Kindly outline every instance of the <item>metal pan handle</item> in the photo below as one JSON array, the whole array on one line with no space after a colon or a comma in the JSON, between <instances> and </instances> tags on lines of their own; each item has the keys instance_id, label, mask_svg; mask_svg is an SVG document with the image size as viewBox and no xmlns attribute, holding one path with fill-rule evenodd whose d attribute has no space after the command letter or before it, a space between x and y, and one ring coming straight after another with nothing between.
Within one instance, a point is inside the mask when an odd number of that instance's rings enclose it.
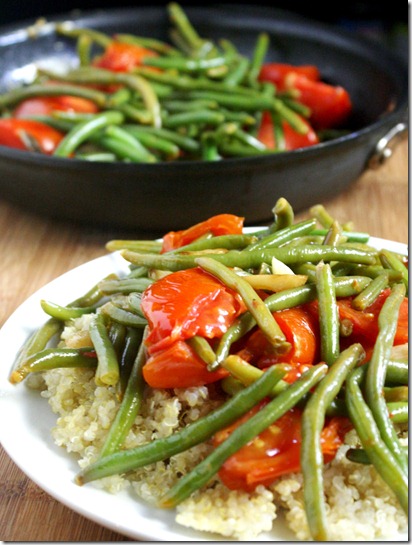
<instances>
[{"instance_id":1,"label":"metal pan handle","mask_svg":"<svg viewBox=\"0 0 412 545\"><path fill-rule=\"evenodd\" d=\"M368 162L369 168L376 169L380 167L393 153L396 146L408 131L408 125L404 122L399 122L387 132L387 134L380 139L377 144L374 152L371 156Z\"/></svg>"}]
</instances>

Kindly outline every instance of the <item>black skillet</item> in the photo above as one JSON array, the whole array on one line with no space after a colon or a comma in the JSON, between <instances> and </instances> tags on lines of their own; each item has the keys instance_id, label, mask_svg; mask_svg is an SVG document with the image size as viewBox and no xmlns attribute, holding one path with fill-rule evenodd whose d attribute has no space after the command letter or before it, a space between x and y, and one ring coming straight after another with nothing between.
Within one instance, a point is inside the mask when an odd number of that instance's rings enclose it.
<instances>
[{"instance_id":1,"label":"black skillet","mask_svg":"<svg viewBox=\"0 0 412 545\"><path fill-rule=\"evenodd\" d=\"M56 159L0 146L0 196L45 216L94 225L156 232L183 228L215 214L229 212L246 217L248 223L255 224L271 220L271 209L278 197L286 197L298 211L336 195L350 185L366 169L386 156L398 133L405 131L408 100L408 70L406 62L380 46L322 24L300 18L280 10L239 6L225 5L205 8L187 8L186 12L200 34L214 39L225 38L233 41L243 54L251 54L259 32L267 31L271 39L271 48L266 60L299 64L316 64L326 81L344 86L350 93L354 106L350 134L313 147L259 158L231 159L215 162L204 161L154 164L96 163L67 159ZM76 56L73 41L55 35L52 24L47 24L36 39L31 39L24 26L4 28L0 35L0 91L21 83L31 76L32 63L53 59L66 63L74 60ZM165 8L139 8L96 11L50 18L49 22L71 19L81 26L99 29L107 33L128 32L168 40L169 22Z\"/></svg>"}]
</instances>

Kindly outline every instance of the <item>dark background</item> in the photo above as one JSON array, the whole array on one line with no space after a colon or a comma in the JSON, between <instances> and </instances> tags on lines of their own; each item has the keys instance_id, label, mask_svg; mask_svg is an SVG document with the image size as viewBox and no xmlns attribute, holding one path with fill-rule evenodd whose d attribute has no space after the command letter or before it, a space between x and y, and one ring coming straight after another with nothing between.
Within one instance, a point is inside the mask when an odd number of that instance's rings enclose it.
<instances>
[{"instance_id":1,"label":"dark background","mask_svg":"<svg viewBox=\"0 0 412 545\"><path fill-rule=\"evenodd\" d=\"M351 31L358 32L372 39L376 39L393 49L397 50L402 54L407 54L408 48L408 5L397 0L390 2L380 3L372 1L339 2L336 6L315 0L297 1L288 0L284 1L279 0L269 3L257 2L253 0L243 2L235 0L226 4L240 3L261 6L269 6L287 10L312 19L344 28ZM2 0L0 11L0 25L29 21L33 21L42 16L65 14L73 10L84 10L105 8L122 7L165 6L168 2L151 0L147 2L103 0L35 0L31 2L14 0ZM207 6L213 4L225 4L225 3L190 2L180 1L181 6Z\"/></svg>"}]
</instances>

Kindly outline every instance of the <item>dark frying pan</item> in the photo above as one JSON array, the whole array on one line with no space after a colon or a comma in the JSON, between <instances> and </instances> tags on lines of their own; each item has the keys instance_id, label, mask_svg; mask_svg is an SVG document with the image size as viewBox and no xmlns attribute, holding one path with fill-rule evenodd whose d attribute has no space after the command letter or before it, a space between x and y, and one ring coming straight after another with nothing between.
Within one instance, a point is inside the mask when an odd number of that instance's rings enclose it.
<instances>
[{"instance_id":1,"label":"dark frying pan","mask_svg":"<svg viewBox=\"0 0 412 545\"><path fill-rule=\"evenodd\" d=\"M186 9L187 14L201 35L215 39L226 38L233 41L244 54L252 52L259 31L269 32L271 40L271 48L266 60L299 64L314 64L318 66L324 79L347 88L353 100L354 108L350 134L313 147L260 158L228 159L218 162L161 163L152 165L96 163L67 159L57 159L0 147L0 196L46 216L101 226L160 231L183 228L217 213L230 212L243 216L252 224L270 220L272 206L280 196L287 198L298 211L338 194L356 179L373 162L377 163L390 152L391 141L400 131L404 131L408 101L408 64L373 42L365 41L320 23L312 22L279 10L241 6L224 5L215 7ZM73 41L55 35L52 24L46 26L36 39L30 39L24 26L5 28L0 34L0 91L29 79L34 62L57 59L62 62L70 62L76 58ZM168 18L165 8L138 8L94 11L72 16L50 17L49 22L71 19L81 26L99 29L107 33L128 32L168 40Z\"/></svg>"}]
</instances>

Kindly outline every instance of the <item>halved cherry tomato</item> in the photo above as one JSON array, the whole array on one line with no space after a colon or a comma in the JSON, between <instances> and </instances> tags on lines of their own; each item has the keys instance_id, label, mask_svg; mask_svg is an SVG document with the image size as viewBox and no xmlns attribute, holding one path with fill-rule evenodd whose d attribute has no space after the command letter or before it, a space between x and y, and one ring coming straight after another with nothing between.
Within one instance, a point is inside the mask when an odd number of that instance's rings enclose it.
<instances>
[{"instance_id":1,"label":"halved cherry tomato","mask_svg":"<svg viewBox=\"0 0 412 545\"><path fill-rule=\"evenodd\" d=\"M217 279L199 268L193 268L169 274L151 285L142 293L141 307L148 320L150 330L146 341L148 348L149 354L163 350L179 340L184 340L197 335L210 339L222 336L238 315L245 310L244 304L236 292L227 287Z\"/></svg>"},{"instance_id":2,"label":"halved cherry tomato","mask_svg":"<svg viewBox=\"0 0 412 545\"><path fill-rule=\"evenodd\" d=\"M313 365L318 353L318 341L317 326L315 321L309 312L301 307L297 307L275 312L273 315L286 337L287 341L291 344L291 348L289 352L281 355L273 353L273 349L269 342L264 336L259 328L250 335L242 349L237 354L250 363L260 368L266 368L279 362L288 363L294 367L283 379L289 382L294 382L309 366Z\"/></svg>"},{"instance_id":3,"label":"halved cherry tomato","mask_svg":"<svg viewBox=\"0 0 412 545\"><path fill-rule=\"evenodd\" d=\"M179 248L192 242L202 236L209 233L215 236L230 234L241 234L243 229L244 218L231 214L219 214L204 221L196 224L184 230L176 231L172 231L166 234L163 238L162 252L165 252Z\"/></svg>"},{"instance_id":4,"label":"halved cherry tomato","mask_svg":"<svg viewBox=\"0 0 412 545\"><path fill-rule=\"evenodd\" d=\"M32 141L34 145L40 152L48 155L52 154L64 136L64 134L41 122L33 120L28 120L12 118L4 118L0 120L0 145L23 150L34 151L26 141Z\"/></svg>"},{"instance_id":5,"label":"halved cherry tomato","mask_svg":"<svg viewBox=\"0 0 412 545\"><path fill-rule=\"evenodd\" d=\"M286 76L284 83L286 89L296 89L299 93L297 100L307 106L311 111L309 119L315 129L325 129L339 127L347 120L352 110L352 103L348 92L342 86L335 86L319 81L313 81L302 75L295 73L291 73Z\"/></svg>"},{"instance_id":6,"label":"halved cherry tomato","mask_svg":"<svg viewBox=\"0 0 412 545\"><path fill-rule=\"evenodd\" d=\"M320 70L314 65L299 65L297 66L285 63L267 63L262 66L259 76L259 80L265 82L270 82L276 85L277 91L283 91L285 88L285 79L288 74L295 73L302 75L313 81L317 81L320 80Z\"/></svg>"},{"instance_id":7,"label":"halved cherry tomato","mask_svg":"<svg viewBox=\"0 0 412 545\"><path fill-rule=\"evenodd\" d=\"M41 97L35 97L24 100L17 106L13 113L13 116L19 118L24 118L33 115L48 115L55 111L60 111L82 113L98 113L98 108L95 103L85 98L66 95L61 96Z\"/></svg>"},{"instance_id":8,"label":"halved cherry tomato","mask_svg":"<svg viewBox=\"0 0 412 545\"><path fill-rule=\"evenodd\" d=\"M157 53L142 46L113 41L108 46L102 55L93 61L94 66L117 72L128 72L137 66L141 66L143 58L148 57L158 56Z\"/></svg>"},{"instance_id":9,"label":"halved cherry tomato","mask_svg":"<svg viewBox=\"0 0 412 545\"><path fill-rule=\"evenodd\" d=\"M306 134L301 134L297 132L285 121L282 122L282 128L284 136L285 150L291 150L311 146L319 143L319 139L316 133L310 125L308 121L302 117L301 119L304 124L307 125L307 130ZM261 124L258 131L257 138L269 148L273 150L276 146L274 130L271 116L268 112L264 112L262 118Z\"/></svg>"},{"instance_id":10,"label":"halved cherry tomato","mask_svg":"<svg viewBox=\"0 0 412 545\"><path fill-rule=\"evenodd\" d=\"M219 471L219 476L223 483L230 489L252 491L260 484L268 486L281 475L300 471L301 430L301 421L302 413L300 409L294 408L285 414L250 442L228 458ZM344 435L351 427L347 418L335 417L326 422L321 435L322 450L325 463L331 461L342 444ZM213 441L215 446L221 443L242 423L246 421L269 401L265 400L235 423L214 435Z\"/></svg>"},{"instance_id":11,"label":"halved cherry tomato","mask_svg":"<svg viewBox=\"0 0 412 545\"><path fill-rule=\"evenodd\" d=\"M208 371L205 363L187 343L183 341L177 341L164 350L157 352L149 357L143 368L143 376L148 385L154 388L185 388L205 385L219 380L228 375L228 372L222 368L213 372Z\"/></svg>"}]
</instances>

